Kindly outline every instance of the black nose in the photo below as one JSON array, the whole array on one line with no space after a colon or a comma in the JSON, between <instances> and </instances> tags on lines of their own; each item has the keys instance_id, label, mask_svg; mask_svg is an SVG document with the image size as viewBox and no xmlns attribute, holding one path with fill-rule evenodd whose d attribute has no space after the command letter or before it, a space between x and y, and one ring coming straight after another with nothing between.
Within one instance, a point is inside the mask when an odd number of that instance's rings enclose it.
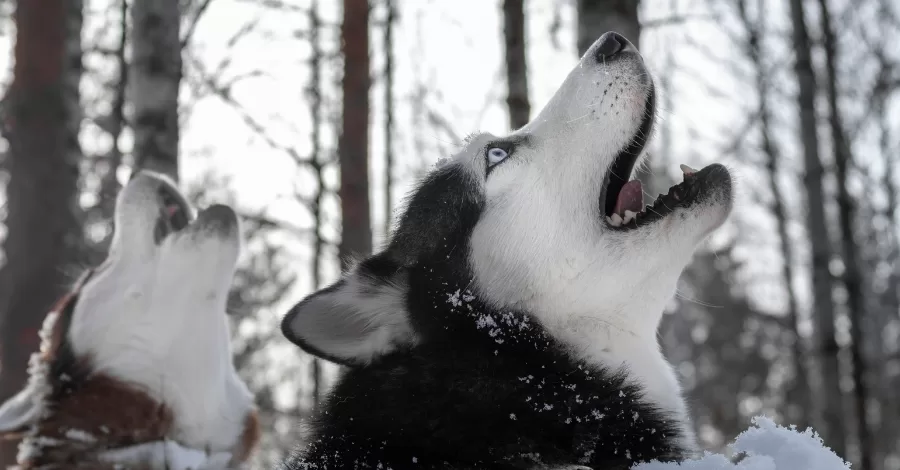
<instances>
[{"instance_id":1,"label":"black nose","mask_svg":"<svg viewBox=\"0 0 900 470\"><path fill-rule=\"evenodd\" d=\"M602 35L600 39L598 40L599 44L596 50L596 57L598 61L608 60L629 47L633 47L627 39L618 33L610 31Z\"/></svg>"}]
</instances>

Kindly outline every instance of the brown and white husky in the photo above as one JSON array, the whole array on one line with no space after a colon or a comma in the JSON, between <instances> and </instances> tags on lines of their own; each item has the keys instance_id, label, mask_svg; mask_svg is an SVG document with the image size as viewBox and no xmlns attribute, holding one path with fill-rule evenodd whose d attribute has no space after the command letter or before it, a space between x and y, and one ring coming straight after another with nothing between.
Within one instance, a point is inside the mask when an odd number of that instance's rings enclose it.
<instances>
[{"instance_id":1,"label":"brown and white husky","mask_svg":"<svg viewBox=\"0 0 900 470\"><path fill-rule=\"evenodd\" d=\"M29 382L23 390L0 407L0 434L22 437L17 460L21 469L53 468L98 469L234 469L247 459L259 438L259 427L252 395L233 366L225 304L241 247L239 220L228 206L214 205L195 215L181 193L163 176L140 171L120 193L115 207L115 231L106 262L84 273L68 295L61 299L48 315L41 332L41 350L31 358Z\"/></svg>"}]
</instances>

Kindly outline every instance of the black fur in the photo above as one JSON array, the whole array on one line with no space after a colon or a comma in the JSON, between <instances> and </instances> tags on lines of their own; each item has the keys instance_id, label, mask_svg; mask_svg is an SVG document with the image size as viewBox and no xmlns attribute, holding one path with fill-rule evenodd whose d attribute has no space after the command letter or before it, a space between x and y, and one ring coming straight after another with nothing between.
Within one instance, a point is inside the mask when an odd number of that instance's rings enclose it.
<instances>
[{"instance_id":1,"label":"black fur","mask_svg":"<svg viewBox=\"0 0 900 470\"><path fill-rule=\"evenodd\" d=\"M309 445L284 462L283 469L503 469L536 468L546 465L583 465L599 469L628 469L637 461L680 459L678 424L665 413L642 399L641 389L626 380L627 371L598 368L573 357L526 312L493 309L469 289L472 277L468 261L468 239L485 203L466 171L452 165L433 172L414 193L387 249L360 264L358 274L379 282L404 272L409 288L405 301L418 342L403 346L365 366L348 368L312 421ZM305 303L300 304L285 319L284 330L297 344L287 325ZM324 291L334 292L341 283Z\"/></svg>"}]
</instances>

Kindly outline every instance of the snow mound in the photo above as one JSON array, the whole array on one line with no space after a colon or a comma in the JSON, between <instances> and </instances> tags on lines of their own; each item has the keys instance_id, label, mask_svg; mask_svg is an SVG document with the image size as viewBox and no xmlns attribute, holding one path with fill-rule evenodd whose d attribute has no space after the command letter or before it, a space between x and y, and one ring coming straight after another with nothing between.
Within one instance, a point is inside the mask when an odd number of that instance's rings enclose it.
<instances>
[{"instance_id":1,"label":"snow mound","mask_svg":"<svg viewBox=\"0 0 900 470\"><path fill-rule=\"evenodd\" d=\"M799 433L794 426L782 427L767 417L759 416L752 419L753 427L741 433L729 447L737 454L747 454L740 462L734 463L724 455L707 453L701 458L680 463L670 463L652 462L635 465L632 470L824 470L850 470L850 465L824 445L820 437L811 428Z\"/></svg>"}]
</instances>

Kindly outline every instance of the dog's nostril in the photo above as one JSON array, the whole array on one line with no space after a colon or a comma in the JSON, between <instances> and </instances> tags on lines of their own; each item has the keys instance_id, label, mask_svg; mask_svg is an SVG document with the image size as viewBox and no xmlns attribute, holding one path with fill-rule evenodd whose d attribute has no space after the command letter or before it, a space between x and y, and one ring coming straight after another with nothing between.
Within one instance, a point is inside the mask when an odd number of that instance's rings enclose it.
<instances>
[{"instance_id":1,"label":"dog's nostril","mask_svg":"<svg viewBox=\"0 0 900 470\"><path fill-rule=\"evenodd\" d=\"M596 51L597 59L600 60L608 59L615 55L624 49L629 42L624 37L617 33L613 32L606 32L601 38L600 43Z\"/></svg>"}]
</instances>

